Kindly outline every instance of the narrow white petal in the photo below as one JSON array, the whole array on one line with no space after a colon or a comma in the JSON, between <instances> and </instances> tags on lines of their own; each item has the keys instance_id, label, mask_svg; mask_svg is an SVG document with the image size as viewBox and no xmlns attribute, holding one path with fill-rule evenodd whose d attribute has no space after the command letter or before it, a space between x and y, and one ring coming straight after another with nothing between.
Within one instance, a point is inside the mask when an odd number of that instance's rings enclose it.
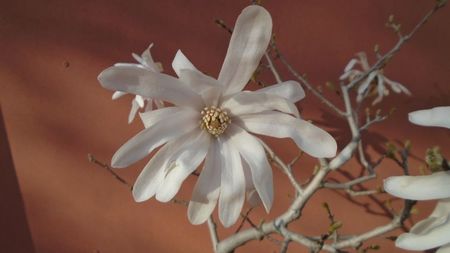
<instances>
[{"instance_id":1,"label":"narrow white petal","mask_svg":"<svg viewBox=\"0 0 450 253\"><path fill-rule=\"evenodd\" d=\"M181 145L191 133L188 133L180 137L175 140L171 141L165 145L153 156L149 162L144 168L138 177L133 187L133 196L136 202L142 202L147 200L155 195L157 190L160 186L164 179L165 174L165 170L169 165L169 159L173 153L179 149Z\"/></svg>"},{"instance_id":2,"label":"narrow white petal","mask_svg":"<svg viewBox=\"0 0 450 253\"><path fill-rule=\"evenodd\" d=\"M358 56L360 61L359 61L364 71L368 71L370 68L367 58L367 56L365 52L361 52L357 53L357 55Z\"/></svg>"},{"instance_id":3,"label":"narrow white petal","mask_svg":"<svg viewBox=\"0 0 450 253\"><path fill-rule=\"evenodd\" d=\"M257 113L265 111L271 111L276 110L287 113L292 114L297 117L299 117L299 113L297 107L293 103L286 99L277 95L270 94L264 93L259 93L244 91L245 92L240 92L227 99L222 103L221 107L229 110L232 115L237 115L250 114Z\"/></svg>"},{"instance_id":4,"label":"narrow white petal","mask_svg":"<svg viewBox=\"0 0 450 253\"><path fill-rule=\"evenodd\" d=\"M271 208L273 199L273 179L271 166L269 164L264 150L258 139L239 127L231 123L226 132L233 147L238 150L242 157L250 167L253 182L256 189L267 212L269 212Z\"/></svg>"},{"instance_id":5,"label":"narrow white petal","mask_svg":"<svg viewBox=\"0 0 450 253\"><path fill-rule=\"evenodd\" d=\"M175 114L163 121L161 121L155 124L150 128L146 128L128 141L122 146L119 149L114 155L111 163L113 167L118 168L126 167L135 162L143 158L159 146L198 127L199 113L189 109L185 109Z\"/></svg>"},{"instance_id":6,"label":"narrow white petal","mask_svg":"<svg viewBox=\"0 0 450 253\"><path fill-rule=\"evenodd\" d=\"M133 99L131 103L132 104L130 112L128 118L128 123L131 124L135 117L139 109L139 106L136 100Z\"/></svg>"},{"instance_id":7,"label":"narrow white petal","mask_svg":"<svg viewBox=\"0 0 450 253\"><path fill-rule=\"evenodd\" d=\"M243 158L242 161L242 165L244 173L245 179L246 196L247 200L251 207L259 206L262 202L255 188L253 181L250 167L247 162Z\"/></svg>"},{"instance_id":8,"label":"narrow white petal","mask_svg":"<svg viewBox=\"0 0 450 253\"><path fill-rule=\"evenodd\" d=\"M112 90L116 90L143 96L149 98L157 98L172 103L176 105L192 107L198 109L200 109L204 107L201 97L177 79L167 75L146 70L142 68L129 66L114 66L102 71L98 77L99 81L103 87Z\"/></svg>"},{"instance_id":9,"label":"narrow white petal","mask_svg":"<svg viewBox=\"0 0 450 253\"><path fill-rule=\"evenodd\" d=\"M406 199L419 200L426 200L448 198L450 197L450 171L443 171L441 172L437 172L430 175L422 176L396 176L387 178L384 182L384 187L385 191L392 195L402 198Z\"/></svg>"},{"instance_id":10,"label":"narrow white petal","mask_svg":"<svg viewBox=\"0 0 450 253\"><path fill-rule=\"evenodd\" d=\"M195 225L201 224L205 222L211 214L215 208L220 191L220 187L221 173L223 165L223 161L219 145L217 141L212 141L205 160L204 167L194 188L191 200L188 207L188 218L191 223Z\"/></svg>"},{"instance_id":11,"label":"narrow white petal","mask_svg":"<svg viewBox=\"0 0 450 253\"><path fill-rule=\"evenodd\" d=\"M448 244L446 244L440 247L435 253L450 253L450 243Z\"/></svg>"},{"instance_id":12,"label":"narrow white petal","mask_svg":"<svg viewBox=\"0 0 450 253\"><path fill-rule=\"evenodd\" d=\"M353 58L353 60L352 58L346 66L344 70L344 74L345 73L349 71L354 68L355 65L359 63L359 61L358 60Z\"/></svg>"},{"instance_id":13,"label":"narrow white petal","mask_svg":"<svg viewBox=\"0 0 450 253\"><path fill-rule=\"evenodd\" d=\"M183 108L179 107L167 107L156 110L148 111L141 113L139 113L141 119L146 129L152 126L160 121L162 121L171 117L176 113L183 111Z\"/></svg>"},{"instance_id":14,"label":"narrow white petal","mask_svg":"<svg viewBox=\"0 0 450 253\"><path fill-rule=\"evenodd\" d=\"M114 92L112 96L112 100L115 100L127 94L127 93L119 91L115 91L117 92Z\"/></svg>"},{"instance_id":15,"label":"narrow white petal","mask_svg":"<svg viewBox=\"0 0 450 253\"><path fill-rule=\"evenodd\" d=\"M219 201L219 218L222 224L226 227L232 226L238 219L244 203L245 197L245 179L240 156L238 150L231 145L227 137L223 138L219 136L218 140L221 147L221 151L224 162L221 173L221 181Z\"/></svg>"},{"instance_id":16,"label":"narrow white petal","mask_svg":"<svg viewBox=\"0 0 450 253\"><path fill-rule=\"evenodd\" d=\"M417 223L411 228L410 233L417 234L425 234L429 232L442 223L442 221L446 219L447 215L449 215L450 213L450 199L443 199L438 202L434 210L431 215L427 218Z\"/></svg>"},{"instance_id":17,"label":"narrow white petal","mask_svg":"<svg viewBox=\"0 0 450 253\"><path fill-rule=\"evenodd\" d=\"M264 88L253 91L256 93L263 93L277 95L286 99L293 103L297 102L305 97L305 92L304 90L298 82L294 81L286 81L281 83L273 85L268 86Z\"/></svg>"},{"instance_id":18,"label":"narrow white petal","mask_svg":"<svg viewBox=\"0 0 450 253\"><path fill-rule=\"evenodd\" d=\"M225 95L229 95L242 90L250 79L259 64L261 58L264 54L269 42L271 38L272 22L270 15L262 6L253 5L245 8L239 16L236 22L227 52L223 65L218 78L219 82L225 85L227 88Z\"/></svg>"},{"instance_id":19,"label":"narrow white petal","mask_svg":"<svg viewBox=\"0 0 450 253\"><path fill-rule=\"evenodd\" d=\"M180 147L178 151L173 154L171 158L171 162L175 166L169 170L163 182L157 191L156 196L157 201L168 202L177 194L183 182L200 164L204 159L208 150L210 140L211 136L205 131L198 129L195 134L191 135Z\"/></svg>"},{"instance_id":20,"label":"narrow white petal","mask_svg":"<svg viewBox=\"0 0 450 253\"><path fill-rule=\"evenodd\" d=\"M291 138L297 145L301 149L310 155L318 158L327 157L335 157L337 146L335 139L325 131L304 120L285 114L276 112L263 112L263 113L239 116L240 121L236 123L251 132L278 138Z\"/></svg>"},{"instance_id":21,"label":"narrow white petal","mask_svg":"<svg viewBox=\"0 0 450 253\"><path fill-rule=\"evenodd\" d=\"M384 84L384 76L382 74L378 74L377 77L377 91L378 95L376 99L372 102L372 105L374 105L382 101L383 98L385 94L385 89L386 91Z\"/></svg>"},{"instance_id":22,"label":"narrow white petal","mask_svg":"<svg viewBox=\"0 0 450 253\"><path fill-rule=\"evenodd\" d=\"M422 110L416 111L409 113L409 121L415 124L423 126L432 126L450 128L450 106L443 106L439 107L435 107L431 109Z\"/></svg>"},{"instance_id":23,"label":"narrow white petal","mask_svg":"<svg viewBox=\"0 0 450 253\"><path fill-rule=\"evenodd\" d=\"M426 250L434 248L450 243L450 216L445 216L438 218L434 228L426 232L421 234L407 233L400 235L395 242L395 246L403 249L410 250Z\"/></svg>"},{"instance_id":24,"label":"narrow white petal","mask_svg":"<svg viewBox=\"0 0 450 253\"><path fill-rule=\"evenodd\" d=\"M151 70L155 72L161 72L161 70L159 66L154 61L151 55L151 53L150 51L153 46L153 43L151 43L148 47L141 55L141 60L143 65L147 67Z\"/></svg>"},{"instance_id":25,"label":"narrow white petal","mask_svg":"<svg viewBox=\"0 0 450 253\"><path fill-rule=\"evenodd\" d=\"M136 95L134 99L136 101L140 108L144 108L145 104L145 100L142 96L138 95Z\"/></svg>"},{"instance_id":26,"label":"narrow white petal","mask_svg":"<svg viewBox=\"0 0 450 253\"><path fill-rule=\"evenodd\" d=\"M178 50L172 62L172 67L174 70L178 77L180 77L181 71L181 70L186 69L194 71L198 71L197 69L182 52L181 50Z\"/></svg>"},{"instance_id":27,"label":"narrow white petal","mask_svg":"<svg viewBox=\"0 0 450 253\"><path fill-rule=\"evenodd\" d=\"M357 94L357 100L358 102L362 101L362 99L368 88L371 83L378 73L377 71L372 71L362 84L358 87Z\"/></svg>"}]
</instances>

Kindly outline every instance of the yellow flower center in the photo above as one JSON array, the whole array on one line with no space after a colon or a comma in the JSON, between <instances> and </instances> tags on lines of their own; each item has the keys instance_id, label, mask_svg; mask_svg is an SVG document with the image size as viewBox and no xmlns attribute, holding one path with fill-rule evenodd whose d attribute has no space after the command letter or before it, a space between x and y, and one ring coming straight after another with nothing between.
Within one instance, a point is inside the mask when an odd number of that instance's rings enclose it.
<instances>
[{"instance_id":1,"label":"yellow flower center","mask_svg":"<svg viewBox=\"0 0 450 253\"><path fill-rule=\"evenodd\" d=\"M202 118L200 123L200 127L216 137L217 137L225 131L227 127L231 122L231 120L227 114L227 112L226 112L221 109L214 106L210 106L212 107L205 107L201 112Z\"/></svg>"}]
</instances>

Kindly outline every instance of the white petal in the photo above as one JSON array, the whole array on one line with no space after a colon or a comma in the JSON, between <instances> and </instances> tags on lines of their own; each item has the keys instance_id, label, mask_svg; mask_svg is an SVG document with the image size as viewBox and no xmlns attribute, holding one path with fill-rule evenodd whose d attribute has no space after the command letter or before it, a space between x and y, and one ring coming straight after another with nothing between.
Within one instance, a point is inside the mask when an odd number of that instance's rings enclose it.
<instances>
[{"instance_id":1,"label":"white petal","mask_svg":"<svg viewBox=\"0 0 450 253\"><path fill-rule=\"evenodd\" d=\"M240 156L238 150L231 145L227 137L224 138L220 137L218 139L224 163L221 173L221 183L219 201L219 218L221 222L225 227L229 227L235 223L239 217L245 200L245 179Z\"/></svg>"},{"instance_id":2,"label":"white petal","mask_svg":"<svg viewBox=\"0 0 450 253\"><path fill-rule=\"evenodd\" d=\"M217 106L218 99L219 99L224 87L220 85L218 81L198 71L186 69L181 69L179 75L181 80L190 87L196 92L202 96L205 105L210 106L212 105Z\"/></svg>"},{"instance_id":3,"label":"white petal","mask_svg":"<svg viewBox=\"0 0 450 253\"><path fill-rule=\"evenodd\" d=\"M216 205L220 190L221 173L223 165L223 160L220 151L219 145L217 141L212 141L206 157L204 167L194 188L191 200L188 207L188 219L192 224L196 225L204 223L212 213Z\"/></svg>"},{"instance_id":4,"label":"white petal","mask_svg":"<svg viewBox=\"0 0 450 253\"><path fill-rule=\"evenodd\" d=\"M158 189L156 195L156 200L163 202L168 202L177 194L183 182L200 164L204 159L208 150L210 140L211 136L205 131L199 129L196 133L190 136L183 144L178 151L173 154L171 158L171 163L174 162L174 167L168 171L164 181Z\"/></svg>"},{"instance_id":5,"label":"white petal","mask_svg":"<svg viewBox=\"0 0 450 253\"><path fill-rule=\"evenodd\" d=\"M448 244L446 244L440 247L435 253L450 253L450 243Z\"/></svg>"},{"instance_id":6,"label":"white petal","mask_svg":"<svg viewBox=\"0 0 450 253\"><path fill-rule=\"evenodd\" d=\"M204 107L201 97L177 79L164 74L152 72L138 67L126 66L114 66L102 71L98 77L99 81L103 87L112 90L116 90L143 96L149 98L156 98L170 102L176 105L192 107L198 109L200 109Z\"/></svg>"},{"instance_id":7,"label":"white petal","mask_svg":"<svg viewBox=\"0 0 450 253\"><path fill-rule=\"evenodd\" d=\"M299 83L295 81L286 81L281 83L273 85L268 86L264 88L253 91L256 93L263 93L277 95L286 99L293 103L297 102L305 97L305 92Z\"/></svg>"},{"instance_id":8,"label":"white petal","mask_svg":"<svg viewBox=\"0 0 450 253\"><path fill-rule=\"evenodd\" d=\"M148 128L160 121L162 121L171 117L176 113L183 111L183 108L179 107L167 107L160 109L151 111L147 111L142 113L139 113L141 119L146 129L147 128Z\"/></svg>"},{"instance_id":9,"label":"white petal","mask_svg":"<svg viewBox=\"0 0 450 253\"><path fill-rule=\"evenodd\" d=\"M255 188L253 181L250 167L244 158L242 161L242 165L244 173L245 178L247 202L249 203L251 207L259 206L262 202Z\"/></svg>"},{"instance_id":10,"label":"white petal","mask_svg":"<svg viewBox=\"0 0 450 253\"><path fill-rule=\"evenodd\" d=\"M143 97L139 95L136 95L134 99L136 101L140 108L143 108L145 105L145 101Z\"/></svg>"},{"instance_id":11,"label":"white petal","mask_svg":"<svg viewBox=\"0 0 450 253\"><path fill-rule=\"evenodd\" d=\"M242 157L247 163L251 170L252 180L256 189L267 212L269 212L271 208L273 199L273 183L272 170L269 164L264 150L258 139L232 123L228 128L226 133L233 147L238 150Z\"/></svg>"},{"instance_id":12,"label":"white petal","mask_svg":"<svg viewBox=\"0 0 450 253\"><path fill-rule=\"evenodd\" d=\"M443 106L439 107L435 107L431 109L423 110L416 111L409 113L409 121L415 124L423 126L432 126L450 128L450 106Z\"/></svg>"},{"instance_id":13,"label":"white petal","mask_svg":"<svg viewBox=\"0 0 450 253\"><path fill-rule=\"evenodd\" d=\"M154 61L151 55L150 49L153 47L153 43L148 46L148 47L141 55L142 64L147 67L151 70L155 72L161 72L161 70L159 66Z\"/></svg>"},{"instance_id":14,"label":"white petal","mask_svg":"<svg viewBox=\"0 0 450 253\"><path fill-rule=\"evenodd\" d=\"M346 66L344 70L344 74L345 73L351 70L351 68L352 70L354 66L360 62L358 60L353 58L353 60L352 58Z\"/></svg>"},{"instance_id":15,"label":"white petal","mask_svg":"<svg viewBox=\"0 0 450 253\"><path fill-rule=\"evenodd\" d=\"M264 54L269 42L271 38L272 22L270 15L262 6L253 5L245 8L239 16L236 22L227 52L223 65L218 78L219 82L225 85L227 88L225 95L229 95L242 90L250 79L259 64L261 58Z\"/></svg>"},{"instance_id":16,"label":"white petal","mask_svg":"<svg viewBox=\"0 0 450 253\"><path fill-rule=\"evenodd\" d=\"M114 92L112 96L112 100L115 100L127 94L127 93L119 91L115 91L117 92Z\"/></svg>"},{"instance_id":17,"label":"white petal","mask_svg":"<svg viewBox=\"0 0 450 253\"><path fill-rule=\"evenodd\" d=\"M153 156L149 162L144 168L138 177L133 187L133 196L136 202L142 202L147 200L155 195L157 190L160 186L164 179L165 174L165 170L169 165L169 159L173 153L179 149L181 145L191 133L187 133L179 138L166 144Z\"/></svg>"},{"instance_id":18,"label":"white petal","mask_svg":"<svg viewBox=\"0 0 450 253\"><path fill-rule=\"evenodd\" d=\"M384 76L380 74L378 74L377 77L377 91L378 95L376 99L372 102L372 105L374 105L382 101L384 94L385 96L385 89L386 91L384 84Z\"/></svg>"},{"instance_id":19,"label":"white petal","mask_svg":"<svg viewBox=\"0 0 450 253\"><path fill-rule=\"evenodd\" d=\"M333 137L325 131L304 120L292 117L292 116L276 112L265 112L257 114L240 116L239 119L242 121L237 123L249 131L255 133L280 138L292 138L298 147L310 155L318 158L325 157L334 157L337 149L337 144Z\"/></svg>"},{"instance_id":20,"label":"white petal","mask_svg":"<svg viewBox=\"0 0 450 253\"><path fill-rule=\"evenodd\" d=\"M361 52L357 53L357 55L358 56L360 61L359 61L364 71L368 71L370 68L367 58L366 53L364 52Z\"/></svg>"},{"instance_id":21,"label":"white petal","mask_svg":"<svg viewBox=\"0 0 450 253\"><path fill-rule=\"evenodd\" d=\"M437 172L430 175L422 176L396 176L387 178L384 182L384 187L385 191L392 195L402 198L406 199L419 200L426 200L448 198L450 197L450 171L443 171L441 172Z\"/></svg>"},{"instance_id":22,"label":"white petal","mask_svg":"<svg viewBox=\"0 0 450 253\"><path fill-rule=\"evenodd\" d=\"M128 119L128 123L131 124L134 119L139 109L139 106L136 100L133 99L132 102L132 104Z\"/></svg>"},{"instance_id":23,"label":"white petal","mask_svg":"<svg viewBox=\"0 0 450 253\"><path fill-rule=\"evenodd\" d=\"M227 99L222 103L221 107L229 110L232 115L239 115L257 113L265 111L269 111L276 110L294 115L299 118L299 113L297 107L293 103L286 99L282 97L276 95L263 93L259 93L244 91L245 92L240 92Z\"/></svg>"},{"instance_id":24,"label":"white petal","mask_svg":"<svg viewBox=\"0 0 450 253\"><path fill-rule=\"evenodd\" d=\"M363 97L367 90L369 86L378 73L377 71L372 71L362 84L358 87L357 94L357 101L360 102L361 102Z\"/></svg>"},{"instance_id":25,"label":"white petal","mask_svg":"<svg viewBox=\"0 0 450 253\"><path fill-rule=\"evenodd\" d=\"M172 62L172 67L179 78L180 76L181 70L186 69L194 71L198 71L197 69L182 52L181 50L178 50Z\"/></svg>"},{"instance_id":26,"label":"white petal","mask_svg":"<svg viewBox=\"0 0 450 253\"><path fill-rule=\"evenodd\" d=\"M396 246L404 249L413 250L425 250L441 246L450 243L450 237L448 236L450 233L450 202L446 201L440 201L438 205L435 210L430 217L420 222L413 226L409 233L406 233L399 236L396 241Z\"/></svg>"},{"instance_id":27,"label":"white petal","mask_svg":"<svg viewBox=\"0 0 450 253\"><path fill-rule=\"evenodd\" d=\"M116 168L123 168L143 158L156 148L165 143L190 131L198 126L199 114L196 112L189 109L185 109L160 122L156 123L150 128L146 128L128 141L122 146L119 149L114 155L112 159L112 166Z\"/></svg>"}]
</instances>

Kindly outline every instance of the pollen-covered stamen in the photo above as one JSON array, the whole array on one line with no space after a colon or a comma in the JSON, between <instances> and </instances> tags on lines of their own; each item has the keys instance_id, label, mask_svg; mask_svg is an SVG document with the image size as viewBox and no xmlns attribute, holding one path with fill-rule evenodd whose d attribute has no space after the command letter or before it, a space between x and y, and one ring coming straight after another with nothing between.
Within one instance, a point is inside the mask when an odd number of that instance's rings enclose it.
<instances>
[{"instance_id":1,"label":"pollen-covered stamen","mask_svg":"<svg viewBox=\"0 0 450 253\"><path fill-rule=\"evenodd\" d=\"M210 106L212 107L205 107L201 112L202 118L200 123L200 127L216 137L217 137L225 131L227 127L231 122L231 120L227 114L227 112L226 112L221 109L214 106Z\"/></svg>"}]
</instances>

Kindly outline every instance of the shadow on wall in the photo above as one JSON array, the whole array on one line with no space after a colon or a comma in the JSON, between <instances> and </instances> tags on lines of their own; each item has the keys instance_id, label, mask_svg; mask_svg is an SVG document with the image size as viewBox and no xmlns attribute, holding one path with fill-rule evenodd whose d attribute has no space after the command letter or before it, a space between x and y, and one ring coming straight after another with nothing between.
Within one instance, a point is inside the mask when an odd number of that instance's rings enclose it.
<instances>
[{"instance_id":1,"label":"shadow on wall","mask_svg":"<svg viewBox=\"0 0 450 253\"><path fill-rule=\"evenodd\" d=\"M26 253L31 253L35 252L25 213L23 201L20 191L11 154L7 137L1 109L0 106L0 190L0 201L1 205L0 226L0 246L3 252Z\"/></svg>"}]
</instances>

